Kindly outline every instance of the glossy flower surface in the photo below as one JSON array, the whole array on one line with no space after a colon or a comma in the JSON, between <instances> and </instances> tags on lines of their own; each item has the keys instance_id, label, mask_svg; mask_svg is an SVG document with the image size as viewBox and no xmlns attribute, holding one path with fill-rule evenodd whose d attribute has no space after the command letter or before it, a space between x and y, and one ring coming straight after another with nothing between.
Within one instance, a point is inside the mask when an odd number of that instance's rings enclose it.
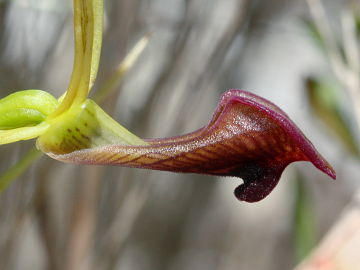
<instances>
[{"instance_id":1,"label":"glossy flower surface","mask_svg":"<svg viewBox=\"0 0 360 270\"><path fill-rule=\"evenodd\" d=\"M58 143L49 145L39 140L40 148L53 158L67 162L82 164L116 165L167 171L241 177L245 182L235 190L236 197L240 200L251 202L259 201L268 195L278 182L285 167L295 161L310 161L319 169L335 179L335 172L309 141L283 111L269 101L245 91L237 90L230 90L223 95L210 123L205 127L194 132L181 136L161 139L147 140L148 145L129 145L103 142L95 147L90 147L97 143L91 139L98 130L87 123L76 119L72 126L66 125L51 133L69 133Z\"/></svg>"}]
</instances>

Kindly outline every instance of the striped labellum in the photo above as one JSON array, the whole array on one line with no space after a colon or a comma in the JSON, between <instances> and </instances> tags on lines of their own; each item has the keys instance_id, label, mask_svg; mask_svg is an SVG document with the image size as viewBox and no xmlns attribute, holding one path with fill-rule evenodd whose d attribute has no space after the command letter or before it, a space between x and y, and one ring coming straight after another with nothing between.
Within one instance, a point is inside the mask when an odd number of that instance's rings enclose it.
<instances>
[{"instance_id":1,"label":"striped labellum","mask_svg":"<svg viewBox=\"0 0 360 270\"><path fill-rule=\"evenodd\" d=\"M106 126L106 121L100 121L108 117L104 111L96 108L96 104L88 100L83 107L83 112L73 117L71 123L60 120L56 127L51 127L39 138L37 143L38 147L52 158L62 161L80 164L114 165L186 173L196 173L223 176L234 176L242 178L244 183L235 189L235 195L240 201L255 202L261 200L271 192L278 182L283 171L288 164L297 161L309 161L317 168L331 177L336 178L335 172L325 159L319 154L311 143L282 110L269 101L248 92L240 90L230 90L223 95L213 116L208 125L194 132L180 136L168 138L147 140L131 143L123 141L111 128L115 122ZM62 136L54 140L54 134L67 134Z\"/></svg>"}]
</instances>

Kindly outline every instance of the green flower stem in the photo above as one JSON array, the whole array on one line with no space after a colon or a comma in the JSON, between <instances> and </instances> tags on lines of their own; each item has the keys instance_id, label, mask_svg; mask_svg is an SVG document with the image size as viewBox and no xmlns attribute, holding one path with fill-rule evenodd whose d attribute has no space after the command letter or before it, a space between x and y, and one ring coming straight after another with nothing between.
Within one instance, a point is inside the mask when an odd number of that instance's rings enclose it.
<instances>
[{"instance_id":1,"label":"green flower stem","mask_svg":"<svg viewBox=\"0 0 360 270\"><path fill-rule=\"evenodd\" d=\"M17 163L0 176L0 192L1 192L7 188L13 180L17 178L21 175L32 165L34 161L41 157L43 153L34 147L26 153Z\"/></svg>"}]
</instances>

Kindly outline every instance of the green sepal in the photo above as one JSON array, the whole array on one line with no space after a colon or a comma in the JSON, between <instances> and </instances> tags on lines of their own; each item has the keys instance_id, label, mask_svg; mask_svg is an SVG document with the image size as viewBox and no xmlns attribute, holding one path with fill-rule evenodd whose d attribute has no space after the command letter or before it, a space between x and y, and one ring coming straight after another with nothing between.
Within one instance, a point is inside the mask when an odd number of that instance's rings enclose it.
<instances>
[{"instance_id":1,"label":"green sepal","mask_svg":"<svg viewBox=\"0 0 360 270\"><path fill-rule=\"evenodd\" d=\"M50 126L45 133L40 136L37 141L37 147L45 153L64 154L78 150L113 144L134 145L146 145L147 143L135 135L130 132L114 120L93 101L88 98L83 104L71 107L71 108L57 117L46 121Z\"/></svg>"},{"instance_id":2,"label":"green sepal","mask_svg":"<svg viewBox=\"0 0 360 270\"><path fill-rule=\"evenodd\" d=\"M46 119L46 117L54 111L58 105L58 102L53 96L46 92L41 90L24 90L11 94L0 100L0 130L7 130L38 125Z\"/></svg>"},{"instance_id":3,"label":"green sepal","mask_svg":"<svg viewBox=\"0 0 360 270\"><path fill-rule=\"evenodd\" d=\"M9 130L0 130L0 145L2 144L6 144L16 142L22 140L27 140L35 138L39 136L44 133L49 126L46 122L43 122L35 126L17 128Z\"/></svg>"}]
</instances>

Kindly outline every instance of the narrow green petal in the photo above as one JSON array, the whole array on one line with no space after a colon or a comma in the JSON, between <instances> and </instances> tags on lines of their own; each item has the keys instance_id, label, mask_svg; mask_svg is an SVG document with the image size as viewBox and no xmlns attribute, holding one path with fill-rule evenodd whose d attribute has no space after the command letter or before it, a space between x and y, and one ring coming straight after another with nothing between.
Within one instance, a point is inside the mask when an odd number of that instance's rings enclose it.
<instances>
[{"instance_id":1,"label":"narrow green petal","mask_svg":"<svg viewBox=\"0 0 360 270\"><path fill-rule=\"evenodd\" d=\"M83 28L83 24L81 23L83 19L81 15L82 13L82 8L81 1L77 0L73 0L74 16L74 33L75 49L74 58L73 69L69 85L64 97L61 97L61 103L57 110L50 116L52 118L57 116L70 107L76 95L82 75L84 66L84 62L85 42L83 41L85 28Z\"/></svg>"},{"instance_id":2,"label":"narrow green petal","mask_svg":"<svg viewBox=\"0 0 360 270\"><path fill-rule=\"evenodd\" d=\"M71 105L76 105L80 104L86 100L88 94L90 82L91 72L93 68L92 65L93 55L94 33L94 12L93 5L96 0L79 0L82 4L81 20L83 31L84 52L84 56L82 60L83 62L83 68L78 88L76 90L76 94L74 99Z\"/></svg>"},{"instance_id":3,"label":"narrow green petal","mask_svg":"<svg viewBox=\"0 0 360 270\"><path fill-rule=\"evenodd\" d=\"M58 117L48 121L50 128L38 138L37 145L39 149L46 153L51 153L62 154L71 152L82 149L90 148L117 143L117 144L132 145L146 145L147 143L130 132L114 120L107 114L93 101L88 99L80 106L74 106Z\"/></svg>"},{"instance_id":4,"label":"narrow green petal","mask_svg":"<svg viewBox=\"0 0 360 270\"><path fill-rule=\"evenodd\" d=\"M92 52L91 69L89 87L89 92L92 87L96 78L98 70L100 58L102 44L103 26L103 0L93 0L93 8L94 24L93 43L92 48Z\"/></svg>"},{"instance_id":5,"label":"narrow green petal","mask_svg":"<svg viewBox=\"0 0 360 270\"><path fill-rule=\"evenodd\" d=\"M65 96L62 101L59 107L51 117L52 118L56 117L67 110L73 105L78 105L85 101L97 74L100 56L102 40L103 16L103 0L74 0L74 19L75 41L75 57L73 71L69 86Z\"/></svg>"},{"instance_id":6,"label":"narrow green petal","mask_svg":"<svg viewBox=\"0 0 360 270\"><path fill-rule=\"evenodd\" d=\"M0 130L0 144L6 144L22 140L27 140L35 138L39 136L45 132L49 126L49 124L45 122L43 122L39 124L39 125L31 127L24 127L7 130Z\"/></svg>"}]
</instances>

